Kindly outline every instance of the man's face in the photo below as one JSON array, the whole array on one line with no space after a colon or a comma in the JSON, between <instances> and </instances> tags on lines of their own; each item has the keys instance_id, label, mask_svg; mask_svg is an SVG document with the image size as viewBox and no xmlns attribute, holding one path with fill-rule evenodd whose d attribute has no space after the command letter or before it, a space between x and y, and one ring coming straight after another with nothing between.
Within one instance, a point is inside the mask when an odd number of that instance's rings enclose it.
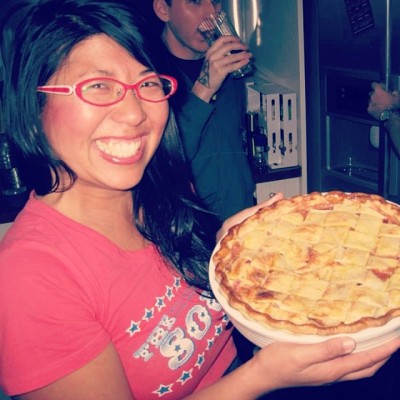
<instances>
[{"instance_id":1,"label":"man's face","mask_svg":"<svg viewBox=\"0 0 400 400\"><path fill-rule=\"evenodd\" d=\"M165 16L163 19L166 24L163 34L163 37L167 44L170 50L175 56L186 59L197 59L202 57L204 53L209 47L198 30L199 25L205 17L211 13L218 12L221 10L221 0L155 0L155 3L162 1L165 7Z\"/></svg>"}]
</instances>

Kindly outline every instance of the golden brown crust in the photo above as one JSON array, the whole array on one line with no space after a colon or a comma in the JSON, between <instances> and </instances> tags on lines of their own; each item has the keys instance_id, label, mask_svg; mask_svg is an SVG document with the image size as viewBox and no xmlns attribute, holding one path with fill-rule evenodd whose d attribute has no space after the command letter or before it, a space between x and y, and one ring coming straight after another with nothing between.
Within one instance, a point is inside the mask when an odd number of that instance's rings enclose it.
<instances>
[{"instance_id":1,"label":"golden brown crust","mask_svg":"<svg viewBox=\"0 0 400 400\"><path fill-rule=\"evenodd\" d=\"M249 318L260 322L268 326L300 334L311 334L326 335L357 332L369 327L381 326L400 314L400 208L377 195L333 191L323 194L316 192L279 201L259 211L231 229L221 241L219 250L214 254L215 276L223 293L230 305Z\"/></svg>"}]
</instances>

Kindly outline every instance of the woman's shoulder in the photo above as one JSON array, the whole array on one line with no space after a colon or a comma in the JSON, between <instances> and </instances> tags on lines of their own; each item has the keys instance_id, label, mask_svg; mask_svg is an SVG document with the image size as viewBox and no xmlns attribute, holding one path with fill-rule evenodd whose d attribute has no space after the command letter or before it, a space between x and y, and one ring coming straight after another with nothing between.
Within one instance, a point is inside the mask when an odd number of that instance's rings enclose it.
<instances>
[{"instance_id":1,"label":"woman's shoulder","mask_svg":"<svg viewBox=\"0 0 400 400\"><path fill-rule=\"evenodd\" d=\"M55 227L64 219L66 222L66 217L64 217L47 205L36 199L32 193L25 206L17 216L15 220L11 225L1 243L0 250L2 246L11 242L27 240L31 242L36 241L43 243L47 242L46 238L48 238L50 242L54 240L58 230L60 229Z\"/></svg>"}]
</instances>

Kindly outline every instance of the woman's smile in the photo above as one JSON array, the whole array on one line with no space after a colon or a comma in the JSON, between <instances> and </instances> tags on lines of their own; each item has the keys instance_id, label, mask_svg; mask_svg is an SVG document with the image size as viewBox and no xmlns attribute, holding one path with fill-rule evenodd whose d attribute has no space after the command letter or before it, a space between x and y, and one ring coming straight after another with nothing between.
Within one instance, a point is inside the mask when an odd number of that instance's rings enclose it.
<instances>
[{"instance_id":1,"label":"woman's smile","mask_svg":"<svg viewBox=\"0 0 400 400\"><path fill-rule=\"evenodd\" d=\"M142 154L141 150L142 146L142 139L140 136L139 138L129 139L112 138L106 139L99 139L95 141L96 145L100 151L101 156L106 160L117 163L126 164L134 163L137 159Z\"/></svg>"}]
</instances>

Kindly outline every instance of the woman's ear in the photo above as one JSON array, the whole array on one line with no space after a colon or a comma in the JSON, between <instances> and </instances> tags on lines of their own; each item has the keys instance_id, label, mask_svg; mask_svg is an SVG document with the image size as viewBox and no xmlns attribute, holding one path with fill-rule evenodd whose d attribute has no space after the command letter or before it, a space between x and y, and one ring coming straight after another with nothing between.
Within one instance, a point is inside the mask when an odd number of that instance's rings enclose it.
<instances>
[{"instance_id":1,"label":"woman's ear","mask_svg":"<svg viewBox=\"0 0 400 400\"><path fill-rule=\"evenodd\" d=\"M161 21L166 22L169 20L169 9L170 5L166 4L165 0L153 0L153 7L154 11L157 16Z\"/></svg>"}]
</instances>

